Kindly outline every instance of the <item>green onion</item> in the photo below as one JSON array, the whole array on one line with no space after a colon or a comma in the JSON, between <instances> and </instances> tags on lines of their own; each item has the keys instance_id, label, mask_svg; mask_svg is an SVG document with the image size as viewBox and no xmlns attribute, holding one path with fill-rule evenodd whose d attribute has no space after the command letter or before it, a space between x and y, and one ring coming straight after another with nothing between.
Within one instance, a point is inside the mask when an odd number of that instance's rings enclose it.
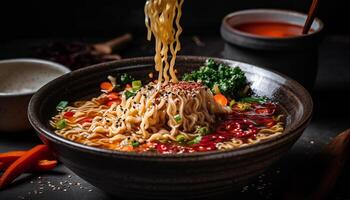
<instances>
[{"instance_id":1,"label":"green onion","mask_svg":"<svg viewBox=\"0 0 350 200\"><path fill-rule=\"evenodd\" d=\"M184 142L186 139L184 135L182 134L180 134L176 136L176 141L179 142Z\"/></svg>"},{"instance_id":2,"label":"green onion","mask_svg":"<svg viewBox=\"0 0 350 200\"><path fill-rule=\"evenodd\" d=\"M213 93L215 94L219 94L220 93L220 89L218 84L214 84L214 85L212 89Z\"/></svg>"},{"instance_id":3,"label":"green onion","mask_svg":"<svg viewBox=\"0 0 350 200\"><path fill-rule=\"evenodd\" d=\"M132 141L131 144L133 147L136 147L140 145L141 144L137 141Z\"/></svg>"},{"instance_id":4,"label":"green onion","mask_svg":"<svg viewBox=\"0 0 350 200\"><path fill-rule=\"evenodd\" d=\"M132 81L132 87L133 91L137 91L138 90L142 87L142 82L139 80L135 80L137 81Z\"/></svg>"},{"instance_id":5,"label":"green onion","mask_svg":"<svg viewBox=\"0 0 350 200\"><path fill-rule=\"evenodd\" d=\"M174 116L174 120L178 123L182 120L181 116L179 114Z\"/></svg>"},{"instance_id":6,"label":"green onion","mask_svg":"<svg viewBox=\"0 0 350 200\"><path fill-rule=\"evenodd\" d=\"M56 122L56 128L58 129L62 129L66 127L67 125L66 121L63 119Z\"/></svg>"},{"instance_id":7,"label":"green onion","mask_svg":"<svg viewBox=\"0 0 350 200\"><path fill-rule=\"evenodd\" d=\"M60 101L56 107L56 108L57 111L61 111L65 109L67 107L68 103L68 101Z\"/></svg>"},{"instance_id":8,"label":"green onion","mask_svg":"<svg viewBox=\"0 0 350 200\"><path fill-rule=\"evenodd\" d=\"M246 98L241 98L240 100L241 102L254 103L264 103L268 100L267 99L266 97L244 97Z\"/></svg>"},{"instance_id":9,"label":"green onion","mask_svg":"<svg viewBox=\"0 0 350 200\"><path fill-rule=\"evenodd\" d=\"M187 143L188 144L190 145L197 144L201 141L202 137L203 136L199 135L192 140Z\"/></svg>"},{"instance_id":10,"label":"green onion","mask_svg":"<svg viewBox=\"0 0 350 200\"><path fill-rule=\"evenodd\" d=\"M233 99L232 99L229 104L230 107L234 107L232 106L237 102Z\"/></svg>"},{"instance_id":11,"label":"green onion","mask_svg":"<svg viewBox=\"0 0 350 200\"><path fill-rule=\"evenodd\" d=\"M127 90L127 91L124 92L124 93L126 97L126 99L130 99L129 98L134 96L137 94L133 92Z\"/></svg>"},{"instance_id":12,"label":"green onion","mask_svg":"<svg viewBox=\"0 0 350 200\"><path fill-rule=\"evenodd\" d=\"M205 135L209 134L209 129L206 127L201 127L197 129L198 131L201 135Z\"/></svg>"}]
</instances>

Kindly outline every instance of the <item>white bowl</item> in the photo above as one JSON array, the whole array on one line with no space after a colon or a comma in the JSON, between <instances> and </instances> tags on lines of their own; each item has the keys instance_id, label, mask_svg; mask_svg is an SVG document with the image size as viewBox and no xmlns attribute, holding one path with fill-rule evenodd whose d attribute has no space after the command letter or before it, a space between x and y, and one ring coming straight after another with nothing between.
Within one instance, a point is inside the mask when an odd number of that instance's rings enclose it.
<instances>
[{"instance_id":1,"label":"white bowl","mask_svg":"<svg viewBox=\"0 0 350 200\"><path fill-rule=\"evenodd\" d=\"M67 67L53 62L36 59L12 59L8 60L4 60L0 61L0 132L15 132L27 130L31 128L27 116L27 109L30 98L37 90L50 81L70 71Z\"/></svg>"}]
</instances>

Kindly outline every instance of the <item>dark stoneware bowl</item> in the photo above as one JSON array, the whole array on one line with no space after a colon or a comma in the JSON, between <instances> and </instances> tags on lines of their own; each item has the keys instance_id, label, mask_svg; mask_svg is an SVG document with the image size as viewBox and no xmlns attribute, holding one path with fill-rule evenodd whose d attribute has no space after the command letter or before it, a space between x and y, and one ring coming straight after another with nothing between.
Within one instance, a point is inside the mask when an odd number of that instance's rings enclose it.
<instances>
[{"instance_id":1,"label":"dark stoneware bowl","mask_svg":"<svg viewBox=\"0 0 350 200\"><path fill-rule=\"evenodd\" d=\"M149 72L153 71L153 57L127 59L93 66L72 72L57 79L44 86L32 97L29 107L29 120L38 133L42 141L49 146L62 162L76 174L97 187L111 194L125 198L141 198L156 199L206 197L219 194L237 189L265 170L291 148L308 124L312 113L312 99L306 90L296 82L285 76L268 70L247 64L221 59L214 60L226 63L232 66L239 66L245 71L248 78L252 83L252 87L257 94L267 96L280 103L287 113L287 123L285 133L270 140L251 146L223 152L218 151L199 153L158 155L149 153L135 153L114 151L87 146L73 142L56 135L48 122L51 116L55 114L55 107L60 100L72 101L93 96L99 94L99 83L106 80L107 75L116 75L127 72L138 78L145 80ZM180 74L198 67L204 63L206 58L198 57L179 56L177 62L178 70Z\"/></svg>"},{"instance_id":2,"label":"dark stoneware bowl","mask_svg":"<svg viewBox=\"0 0 350 200\"><path fill-rule=\"evenodd\" d=\"M311 27L313 32L303 35L279 38L273 37L265 37L240 31L234 27L243 23L261 22L271 22L284 23L303 26L308 15L293 11L269 9L251 9L249 10L244 10L231 13L224 17L221 27L221 32L222 38L226 41L223 53L225 58L246 62L251 64L266 67L278 71L291 77L300 83L310 91L312 91L317 74L318 64L318 45L321 39L323 24L321 20L316 18Z\"/></svg>"}]
</instances>

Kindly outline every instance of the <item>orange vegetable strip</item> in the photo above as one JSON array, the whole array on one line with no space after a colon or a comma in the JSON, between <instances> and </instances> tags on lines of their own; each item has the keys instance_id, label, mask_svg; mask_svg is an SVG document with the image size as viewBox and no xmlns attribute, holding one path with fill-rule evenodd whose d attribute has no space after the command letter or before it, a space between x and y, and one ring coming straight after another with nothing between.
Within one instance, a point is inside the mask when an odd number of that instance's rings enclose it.
<instances>
[{"instance_id":1,"label":"orange vegetable strip","mask_svg":"<svg viewBox=\"0 0 350 200\"><path fill-rule=\"evenodd\" d=\"M113 90L113 85L109 82L102 82L100 85L100 87L102 90L111 91Z\"/></svg>"},{"instance_id":2,"label":"orange vegetable strip","mask_svg":"<svg viewBox=\"0 0 350 200\"><path fill-rule=\"evenodd\" d=\"M227 98L223 95L221 94L216 94L215 96L214 94L214 99L217 103L221 105L226 106L228 102Z\"/></svg>"},{"instance_id":3,"label":"orange vegetable strip","mask_svg":"<svg viewBox=\"0 0 350 200\"><path fill-rule=\"evenodd\" d=\"M21 156L25 154L25 151L10 151L12 152L0 153L0 162L2 162L2 166L0 167L0 171L1 170L8 167L11 164Z\"/></svg>"},{"instance_id":4,"label":"orange vegetable strip","mask_svg":"<svg viewBox=\"0 0 350 200\"><path fill-rule=\"evenodd\" d=\"M34 171L47 171L52 169L56 167L57 165L57 161L55 160L40 160L34 168Z\"/></svg>"},{"instance_id":5,"label":"orange vegetable strip","mask_svg":"<svg viewBox=\"0 0 350 200\"><path fill-rule=\"evenodd\" d=\"M7 170L3 173L0 179L0 189L4 188L6 186L22 173L25 172L29 171L34 168L34 167L40 159L49 157L50 151L49 153L49 148L45 145L38 145L28 151L9 166Z\"/></svg>"}]
</instances>

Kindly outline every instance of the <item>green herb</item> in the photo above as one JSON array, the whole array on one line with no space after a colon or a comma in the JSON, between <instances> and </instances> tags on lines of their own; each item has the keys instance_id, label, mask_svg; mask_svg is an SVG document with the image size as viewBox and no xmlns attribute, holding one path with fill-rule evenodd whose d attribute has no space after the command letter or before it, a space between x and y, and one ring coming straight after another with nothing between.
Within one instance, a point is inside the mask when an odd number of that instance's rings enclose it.
<instances>
[{"instance_id":1,"label":"green herb","mask_svg":"<svg viewBox=\"0 0 350 200\"><path fill-rule=\"evenodd\" d=\"M209 134L209 129L206 127L201 127L197 129L198 131L201 135L205 135Z\"/></svg>"},{"instance_id":2,"label":"green herb","mask_svg":"<svg viewBox=\"0 0 350 200\"><path fill-rule=\"evenodd\" d=\"M244 97L246 98L242 98L241 97L240 102L253 103L264 103L268 100L267 99L266 97Z\"/></svg>"},{"instance_id":3,"label":"green herb","mask_svg":"<svg viewBox=\"0 0 350 200\"><path fill-rule=\"evenodd\" d=\"M190 145L197 144L201 141L202 137L203 136L199 135L197 136L192 140L187 143L188 144Z\"/></svg>"},{"instance_id":4,"label":"green herb","mask_svg":"<svg viewBox=\"0 0 350 200\"><path fill-rule=\"evenodd\" d=\"M182 120L181 116L179 114L174 116L174 120L178 123Z\"/></svg>"},{"instance_id":5,"label":"green herb","mask_svg":"<svg viewBox=\"0 0 350 200\"><path fill-rule=\"evenodd\" d=\"M207 86L212 89L212 92L216 94L218 90L227 97L234 98L240 98L245 97L249 95L250 89L247 90L246 88L249 84L246 77L244 72L238 67L231 67L225 64L216 63L213 59L208 59L203 66L196 70L190 73L185 74L183 77L183 81L199 81Z\"/></svg>"},{"instance_id":6,"label":"green herb","mask_svg":"<svg viewBox=\"0 0 350 200\"><path fill-rule=\"evenodd\" d=\"M61 111L65 109L67 107L68 103L68 101L60 101L56 107L56 108L57 111Z\"/></svg>"},{"instance_id":7,"label":"green herb","mask_svg":"<svg viewBox=\"0 0 350 200\"><path fill-rule=\"evenodd\" d=\"M139 80L135 80L137 81L132 81L132 87L133 91L137 91L138 90L142 87L142 82Z\"/></svg>"},{"instance_id":8,"label":"green herb","mask_svg":"<svg viewBox=\"0 0 350 200\"><path fill-rule=\"evenodd\" d=\"M62 129L66 127L67 125L66 121L63 119L62 119L56 122L56 128L58 129Z\"/></svg>"},{"instance_id":9,"label":"green herb","mask_svg":"<svg viewBox=\"0 0 350 200\"><path fill-rule=\"evenodd\" d=\"M130 82L134 81L134 78L130 75L126 73L125 73L121 75L120 78L120 82L123 84L132 83Z\"/></svg>"},{"instance_id":10,"label":"green herb","mask_svg":"<svg viewBox=\"0 0 350 200\"><path fill-rule=\"evenodd\" d=\"M132 141L131 144L133 147L136 147L140 145L141 144L137 141Z\"/></svg>"},{"instance_id":11,"label":"green herb","mask_svg":"<svg viewBox=\"0 0 350 200\"><path fill-rule=\"evenodd\" d=\"M137 93L127 90L124 92L124 94L126 97L126 99L130 99L128 98L135 96L136 94Z\"/></svg>"},{"instance_id":12,"label":"green herb","mask_svg":"<svg viewBox=\"0 0 350 200\"><path fill-rule=\"evenodd\" d=\"M184 142L186 139L184 135L182 134L180 134L176 136L176 141L182 143L180 142Z\"/></svg>"}]
</instances>

